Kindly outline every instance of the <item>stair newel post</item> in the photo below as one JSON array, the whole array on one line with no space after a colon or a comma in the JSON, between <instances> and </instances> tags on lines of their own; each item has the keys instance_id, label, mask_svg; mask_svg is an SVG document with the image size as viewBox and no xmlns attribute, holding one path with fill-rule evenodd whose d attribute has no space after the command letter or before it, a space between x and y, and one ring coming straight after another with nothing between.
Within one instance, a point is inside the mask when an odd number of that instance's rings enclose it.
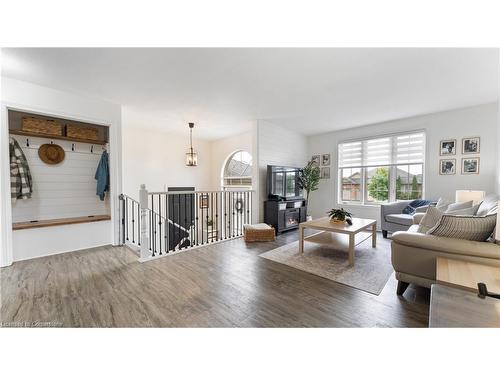
<instances>
[{"instance_id":1,"label":"stair newel post","mask_svg":"<svg viewBox=\"0 0 500 375\"><path fill-rule=\"evenodd\" d=\"M140 258L143 259L150 257L150 252L148 246L149 241L148 234L148 222L147 218L148 212L148 192L146 188L145 184L141 184L140 188L139 197L139 201L141 217L140 224L141 222L140 235L140 244L141 242L140 251Z\"/></svg>"}]
</instances>

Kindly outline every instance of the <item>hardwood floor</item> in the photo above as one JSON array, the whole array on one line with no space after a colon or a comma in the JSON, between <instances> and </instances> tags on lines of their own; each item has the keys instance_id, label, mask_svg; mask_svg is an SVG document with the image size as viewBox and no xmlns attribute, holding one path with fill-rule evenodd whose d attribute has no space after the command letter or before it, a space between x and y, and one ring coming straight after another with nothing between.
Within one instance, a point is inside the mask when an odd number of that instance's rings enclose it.
<instances>
[{"instance_id":1,"label":"hardwood floor","mask_svg":"<svg viewBox=\"0 0 500 375\"><path fill-rule=\"evenodd\" d=\"M241 238L140 264L136 255L126 248L116 247L103 247L14 263L11 267L1 269L1 321L4 326L29 326L33 324L70 327L428 327L429 293L427 289L410 286L402 298L396 295L396 281L393 275L379 297L260 257L260 253L296 240L298 235L297 231L279 236L275 243L246 244Z\"/></svg>"}]
</instances>

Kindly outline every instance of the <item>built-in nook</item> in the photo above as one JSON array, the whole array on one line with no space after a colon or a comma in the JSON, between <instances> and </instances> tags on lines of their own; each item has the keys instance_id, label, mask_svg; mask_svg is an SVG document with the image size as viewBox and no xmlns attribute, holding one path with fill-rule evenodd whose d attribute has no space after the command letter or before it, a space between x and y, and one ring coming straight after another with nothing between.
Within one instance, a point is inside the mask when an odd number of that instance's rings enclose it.
<instances>
[{"instance_id":1,"label":"built-in nook","mask_svg":"<svg viewBox=\"0 0 500 375\"><path fill-rule=\"evenodd\" d=\"M85 223L110 220L110 203L107 194L104 200L100 200L96 193L96 185L95 174L102 154L107 148L109 137L109 128L106 126L46 115L9 109L8 114L9 135L17 141L27 160L33 183L32 198L12 200L12 229L16 230ZM48 164L39 157L38 150L44 144L52 144L60 146L64 152L64 159L54 164Z\"/></svg>"}]
</instances>

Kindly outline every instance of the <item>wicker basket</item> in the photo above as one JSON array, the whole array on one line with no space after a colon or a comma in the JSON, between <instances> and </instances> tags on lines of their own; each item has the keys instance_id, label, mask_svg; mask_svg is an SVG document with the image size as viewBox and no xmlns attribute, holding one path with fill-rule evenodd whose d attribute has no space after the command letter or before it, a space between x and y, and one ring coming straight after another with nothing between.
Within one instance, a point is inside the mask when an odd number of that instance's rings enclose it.
<instances>
[{"instance_id":1,"label":"wicker basket","mask_svg":"<svg viewBox=\"0 0 500 375\"><path fill-rule=\"evenodd\" d=\"M258 224L254 225L244 225L244 236L245 242L261 242L274 241L276 237L275 229L270 226L266 224Z\"/></svg>"},{"instance_id":2,"label":"wicker basket","mask_svg":"<svg viewBox=\"0 0 500 375\"><path fill-rule=\"evenodd\" d=\"M58 136L62 135L62 125L54 120L50 120L32 117L22 117L22 130L27 132L43 134L48 135L58 135Z\"/></svg>"},{"instance_id":3,"label":"wicker basket","mask_svg":"<svg viewBox=\"0 0 500 375\"><path fill-rule=\"evenodd\" d=\"M99 140L98 131L96 128L79 125L67 124L66 127L66 136L72 138L90 140Z\"/></svg>"}]
</instances>

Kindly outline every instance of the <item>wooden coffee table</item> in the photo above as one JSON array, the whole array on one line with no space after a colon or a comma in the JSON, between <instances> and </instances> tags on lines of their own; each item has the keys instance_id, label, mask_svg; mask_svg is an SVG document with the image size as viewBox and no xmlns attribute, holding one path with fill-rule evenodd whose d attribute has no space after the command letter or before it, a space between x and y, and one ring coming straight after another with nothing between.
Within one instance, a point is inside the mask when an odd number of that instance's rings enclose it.
<instances>
[{"instance_id":1,"label":"wooden coffee table","mask_svg":"<svg viewBox=\"0 0 500 375\"><path fill-rule=\"evenodd\" d=\"M352 218L353 224L349 225L343 222L339 223L330 221L331 220L327 217L305 222L299 224L299 252L304 253L304 241L307 241L331 246L337 249L346 249L349 253L349 265L354 266L354 252L355 246L371 237L372 239L372 247L376 249L376 220L357 218ZM307 228L314 229L322 231L321 232L304 238L304 230Z\"/></svg>"}]
</instances>

